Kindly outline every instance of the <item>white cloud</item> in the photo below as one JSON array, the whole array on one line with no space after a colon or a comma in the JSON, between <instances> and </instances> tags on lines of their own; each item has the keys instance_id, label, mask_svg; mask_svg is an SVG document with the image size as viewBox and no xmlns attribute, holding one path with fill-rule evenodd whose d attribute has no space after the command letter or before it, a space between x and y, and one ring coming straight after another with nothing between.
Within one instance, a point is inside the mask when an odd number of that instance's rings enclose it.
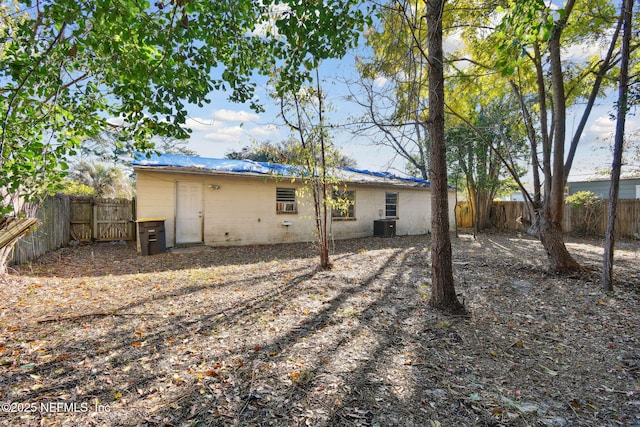
<instances>
[{"instance_id":1,"label":"white cloud","mask_svg":"<svg viewBox=\"0 0 640 427\"><path fill-rule=\"evenodd\" d=\"M606 52L605 48L597 44L591 43L580 43L571 45L569 48L564 49L563 54L563 59L578 62L587 60L592 57L596 55L603 57Z\"/></svg>"},{"instance_id":2,"label":"white cloud","mask_svg":"<svg viewBox=\"0 0 640 427\"><path fill-rule=\"evenodd\" d=\"M600 115L592 120L582 138L587 147L592 148L590 149L604 147L608 145L612 145L615 134L616 121L608 115ZM628 117L625 124L625 134L626 138L632 138L634 133L638 130L639 126L638 121L630 117Z\"/></svg>"},{"instance_id":3,"label":"white cloud","mask_svg":"<svg viewBox=\"0 0 640 427\"><path fill-rule=\"evenodd\" d=\"M210 131L214 125L214 123L212 120L198 117L193 117L187 119L185 123L185 127L192 129L194 131Z\"/></svg>"},{"instance_id":4,"label":"white cloud","mask_svg":"<svg viewBox=\"0 0 640 427\"><path fill-rule=\"evenodd\" d=\"M290 6L285 3L270 3L266 15L262 15L262 20L257 23L253 31L248 32L247 35L263 38L281 38L276 24L278 20L286 16L291 10ZM260 1L261 5L264 5L264 2Z\"/></svg>"},{"instance_id":5,"label":"white cloud","mask_svg":"<svg viewBox=\"0 0 640 427\"><path fill-rule=\"evenodd\" d=\"M614 133L615 129L615 121L608 116L604 115L596 118L588 129L589 133L590 133L597 138L602 139L609 137Z\"/></svg>"},{"instance_id":6,"label":"white cloud","mask_svg":"<svg viewBox=\"0 0 640 427\"><path fill-rule=\"evenodd\" d=\"M241 110L242 111L237 111L225 109L213 111L211 115L214 120L218 120L226 122L238 122L255 121L259 120L259 116L256 114Z\"/></svg>"},{"instance_id":7,"label":"white cloud","mask_svg":"<svg viewBox=\"0 0 640 427\"><path fill-rule=\"evenodd\" d=\"M125 117L110 117L112 118L108 118L107 121L110 125L115 126L124 126L126 122L124 118Z\"/></svg>"},{"instance_id":8,"label":"white cloud","mask_svg":"<svg viewBox=\"0 0 640 427\"><path fill-rule=\"evenodd\" d=\"M194 131L200 131L209 132L226 127L228 123L234 123L257 122L260 118L258 114L253 113L241 110L237 111L226 109L219 109L221 110L216 110L211 113L211 118L191 117L186 120L185 127L192 129Z\"/></svg>"},{"instance_id":9,"label":"white cloud","mask_svg":"<svg viewBox=\"0 0 640 427\"><path fill-rule=\"evenodd\" d=\"M263 126L257 126L252 128L247 132L252 136L256 138L267 138L271 136L277 135L279 132L279 128L275 125L267 125Z\"/></svg>"},{"instance_id":10,"label":"white cloud","mask_svg":"<svg viewBox=\"0 0 640 427\"><path fill-rule=\"evenodd\" d=\"M381 88L385 86L387 84L388 80L386 77L378 77L374 79L373 83L375 87Z\"/></svg>"},{"instance_id":11,"label":"white cloud","mask_svg":"<svg viewBox=\"0 0 640 427\"><path fill-rule=\"evenodd\" d=\"M462 30L456 30L446 36L443 41L443 49L445 53L450 54L463 51L465 45L462 39Z\"/></svg>"},{"instance_id":12,"label":"white cloud","mask_svg":"<svg viewBox=\"0 0 640 427\"><path fill-rule=\"evenodd\" d=\"M236 142L242 139L245 134L244 129L240 126L233 126L231 127L220 127L211 132L204 135L204 139L217 142Z\"/></svg>"},{"instance_id":13,"label":"white cloud","mask_svg":"<svg viewBox=\"0 0 640 427\"><path fill-rule=\"evenodd\" d=\"M215 129L205 134L204 138L208 140L220 142L236 142L244 140L249 140L250 138L263 139L276 135L280 132L277 127L273 125L267 125L265 126L259 126L250 128L246 128L242 126L225 126L215 127Z\"/></svg>"}]
</instances>

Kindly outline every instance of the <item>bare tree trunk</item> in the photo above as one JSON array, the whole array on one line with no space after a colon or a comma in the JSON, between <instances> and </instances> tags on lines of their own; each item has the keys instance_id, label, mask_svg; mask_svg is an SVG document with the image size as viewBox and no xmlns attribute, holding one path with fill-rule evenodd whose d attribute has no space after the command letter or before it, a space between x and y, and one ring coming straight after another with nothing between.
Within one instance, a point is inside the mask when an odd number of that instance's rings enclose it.
<instances>
[{"instance_id":1,"label":"bare tree trunk","mask_svg":"<svg viewBox=\"0 0 640 427\"><path fill-rule=\"evenodd\" d=\"M0 276L7 274L9 257L10 257L13 249L17 242L17 241L0 248Z\"/></svg>"},{"instance_id":2,"label":"bare tree trunk","mask_svg":"<svg viewBox=\"0 0 640 427\"><path fill-rule=\"evenodd\" d=\"M581 267L574 259L568 251L564 242L564 237L561 224L552 219L545 210L539 213L540 227L540 239L547 253L550 264L550 268L557 273L564 274L580 271Z\"/></svg>"},{"instance_id":3,"label":"bare tree trunk","mask_svg":"<svg viewBox=\"0 0 640 427\"><path fill-rule=\"evenodd\" d=\"M298 133L303 151L303 163L309 176L307 185L311 188L313 198L318 249L320 265L323 269L331 269L332 265L330 260L329 247L329 231L330 211L328 204L328 168L326 154L326 144L324 122L324 95L321 88L318 70L316 70L318 108L318 124L309 124L320 132L314 135L309 135L305 129L305 121L303 117L304 106L296 94L292 94L295 111L295 122L288 120L285 111L285 100L281 97L281 116L289 127Z\"/></svg>"},{"instance_id":4,"label":"bare tree trunk","mask_svg":"<svg viewBox=\"0 0 640 427\"><path fill-rule=\"evenodd\" d=\"M323 269L330 269L332 265L329 258L329 243L328 224L329 218L327 198L327 172L326 151L324 123L324 112L323 93L320 84L319 72L316 68L316 74L318 97L318 115L320 131L319 135L320 143L320 155L321 179L319 191L319 195L322 201L321 206L321 223L322 227L319 229L320 235L320 264Z\"/></svg>"},{"instance_id":5,"label":"bare tree trunk","mask_svg":"<svg viewBox=\"0 0 640 427\"><path fill-rule=\"evenodd\" d=\"M486 230L492 226L491 215L491 210L493 207L492 198L488 191L477 191L477 197L478 201L477 204L478 226L479 230Z\"/></svg>"},{"instance_id":6,"label":"bare tree trunk","mask_svg":"<svg viewBox=\"0 0 640 427\"><path fill-rule=\"evenodd\" d=\"M472 225L474 238L478 235L477 210L477 198L476 194L475 185L468 185L467 189L468 195L468 202L471 212Z\"/></svg>"},{"instance_id":7,"label":"bare tree trunk","mask_svg":"<svg viewBox=\"0 0 640 427\"><path fill-rule=\"evenodd\" d=\"M560 38L568 16L576 1L570 0L565 3L566 16L557 22L549 40L549 57L552 88L553 111L552 130L553 151L551 160L550 171L545 170L545 186L544 201L540 215L540 237L549 259L551 269L559 273L568 273L581 270L581 267L569 253L564 242L562 226L564 211L564 193L565 185L564 162L564 148L566 132L566 99L561 59L561 45ZM545 169L548 160L545 158ZM547 184L550 177L550 185Z\"/></svg>"},{"instance_id":8,"label":"bare tree trunk","mask_svg":"<svg viewBox=\"0 0 640 427\"><path fill-rule=\"evenodd\" d=\"M314 204L314 210L316 217L316 226L318 251L320 267L326 270L331 269L332 265L330 261L328 234L328 209L326 201L327 200L324 196L326 193L326 184L315 180L311 182Z\"/></svg>"},{"instance_id":9,"label":"bare tree trunk","mask_svg":"<svg viewBox=\"0 0 640 427\"><path fill-rule=\"evenodd\" d=\"M432 263L432 295L430 303L433 307L450 313L461 314L466 312L464 306L458 301L454 285L452 263L452 252L449 231L449 216L446 153L444 125L444 77L443 72L442 17L445 0L427 0L427 7L429 82L429 128L431 165L432 241L431 249Z\"/></svg>"},{"instance_id":10,"label":"bare tree trunk","mask_svg":"<svg viewBox=\"0 0 640 427\"><path fill-rule=\"evenodd\" d=\"M633 10L633 0L624 0L622 7L622 13L624 17L624 28L623 33L621 66L619 82L618 105L612 169L611 174L611 183L609 195L608 216L604 252L601 284L603 291L613 291L613 265L615 234L615 225L622 161L623 148L627 106L629 63Z\"/></svg>"}]
</instances>

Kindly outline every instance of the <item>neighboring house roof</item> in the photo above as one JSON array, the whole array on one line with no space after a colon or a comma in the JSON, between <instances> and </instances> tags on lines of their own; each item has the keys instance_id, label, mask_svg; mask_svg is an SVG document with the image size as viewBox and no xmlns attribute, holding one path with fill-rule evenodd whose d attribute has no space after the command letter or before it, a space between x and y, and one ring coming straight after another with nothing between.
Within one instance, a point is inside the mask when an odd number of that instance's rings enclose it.
<instances>
[{"instance_id":1,"label":"neighboring house roof","mask_svg":"<svg viewBox=\"0 0 640 427\"><path fill-rule=\"evenodd\" d=\"M609 177L604 177L600 176L598 179L594 179L583 181L570 181L566 183L570 194L574 194L583 191L589 191L604 199L608 199L611 185L611 181ZM623 199L636 199L640 198L640 177L626 177L620 179L618 193L618 198Z\"/></svg>"},{"instance_id":2,"label":"neighboring house roof","mask_svg":"<svg viewBox=\"0 0 640 427\"><path fill-rule=\"evenodd\" d=\"M611 178L609 176L597 175L593 175L589 177L581 179L571 180L568 181L567 184L580 183L603 182L610 182ZM631 175L621 176L619 181L631 181L640 180L640 175L629 174Z\"/></svg>"},{"instance_id":3,"label":"neighboring house roof","mask_svg":"<svg viewBox=\"0 0 640 427\"><path fill-rule=\"evenodd\" d=\"M137 154L131 165L135 168L148 168L166 171L240 175L249 176L266 175L286 177L298 177L302 175L296 166L246 160L239 160L212 158L174 154L155 154L148 156ZM361 184L374 184L396 186L429 187L430 182L419 178L397 176L387 172L374 172L366 170L351 168L338 169L335 175L342 181Z\"/></svg>"}]
</instances>

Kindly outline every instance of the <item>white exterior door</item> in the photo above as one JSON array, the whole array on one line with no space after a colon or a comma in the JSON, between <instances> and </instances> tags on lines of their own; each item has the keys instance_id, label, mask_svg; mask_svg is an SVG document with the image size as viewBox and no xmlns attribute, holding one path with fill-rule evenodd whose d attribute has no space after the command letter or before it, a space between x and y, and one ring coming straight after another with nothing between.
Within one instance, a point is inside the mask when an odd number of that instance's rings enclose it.
<instances>
[{"instance_id":1,"label":"white exterior door","mask_svg":"<svg viewBox=\"0 0 640 427\"><path fill-rule=\"evenodd\" d=\"M197 243L203 242L203 184L199 182L177 181L176 186L176 244Z\"/></svg>"}]
</instances>

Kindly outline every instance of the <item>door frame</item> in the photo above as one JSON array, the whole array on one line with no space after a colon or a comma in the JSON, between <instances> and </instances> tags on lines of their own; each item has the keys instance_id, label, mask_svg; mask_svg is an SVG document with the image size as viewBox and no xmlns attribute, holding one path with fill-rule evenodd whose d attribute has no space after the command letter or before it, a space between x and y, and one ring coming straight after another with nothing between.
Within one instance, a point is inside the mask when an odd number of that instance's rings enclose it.
<instances>
[{"instance_id":1,"label":"door frame","mask_svg":"<svg viewBox=\"0 0 640 427\"><path fill-rule=\"evenodd\" d=\"M176 180L174 189L175 193L175 210L174 233L174 245L181 245L200 244L204 243L204 185L204 181L184 180ZM179 187L181 183L196 185L199 187L199 201L198 201L200 209L199 214L199 228L198 232L199 236L199 240L186 242L178 242L179 205L181 200L180 196Z\"/></svg>"}]
</instances>

